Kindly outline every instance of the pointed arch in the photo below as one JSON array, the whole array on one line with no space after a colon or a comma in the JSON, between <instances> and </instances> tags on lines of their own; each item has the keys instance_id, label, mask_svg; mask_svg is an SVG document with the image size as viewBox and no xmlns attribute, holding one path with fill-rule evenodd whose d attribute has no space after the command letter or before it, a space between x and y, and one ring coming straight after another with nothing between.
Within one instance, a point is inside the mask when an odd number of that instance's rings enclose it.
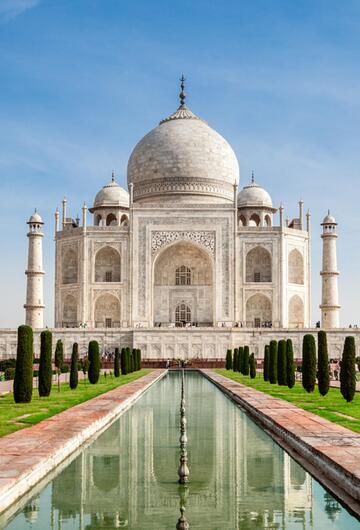
<instances>
[{"instance_id":1,"label":"pointed arch","mask_svg":"<svg viewBox=\"0 0 360 530\"><path fill-rule=\"evenodd\" d=\"M78 264L77 253L75 249L72 248L65 250L62 259L62 284L73 284L78 282Z\"/></svg>"},{"instance_id":2,"label":"pointed arch","mask_svg":"<svg viewBox=\"0 0 360 530\"><path fill-rule=\"evenodd\" d=\"M77 314L78 310L78 305L77 300L75 296L71 294L67 294L64 299L62 312L63 316L63 327L77 327L78 323L78 318Z\"/></svg>"},{"instance_id":3,"label":"pointed arch","mask_svg":"<svg viewBox=\"0 0 360 530\"><path fill-rule=\"evenodd\" d=\"M288 315L289 327L296 328L300 328L304 327L304 304L302 299L299 295L295 295L291 297L289 302Z\"/></svg>"},{"instance_id":4,"label":"pointed arch","mask_svg":"<svg viewBox=\"0 0 360 530\"><path fill-rule=\"evenodd\" d=\"M120 301L116 296L109 293L104 293L97 298L95 302L94 315L95 327L120 327Z\"/></svg>"},{"instance_id":5,"label":"pointed arch","mask_svg":"<svg viewBox=\"0 0 360 530\"><path fill-rule=\"evenodd\" d=\"M272 327L272 305L270 299L266 296L260 293L256 293L249 298L246 303L246 327Z\"/></svg>"},{"instance_id":6,"label":"pointed arch","mask_svg":"<svg viewBox=\"0 0 360 530\"><path fill-rule=\"evenodd\" d=\"M259 245L248 252L246 258L246 282L272 282L272 261L271 257L270 252L263 247Z\"/></svg>"},{"instance_id":7,"label":"pointed arch","mask_svg":"<svg viewBox=\"0 0 360 530\"><path fill-rule=\"evenodd\" d=\"M288 282L291 283L304 285L304 262L303 257L301 253L298 249L294 249L289 253L288 262Z\"/></svg>"},{"instance_id":8,"label":"pointed arch","mask_svg":"<svg viewBox=\"0 0 360 530\"><path fill-rule=\"evenodd\" d=\"M109 246L105 246L98 251L95 257L95 282L120 282L121 260L119 252L113 248Z\"/></svg>"}]
</instances>

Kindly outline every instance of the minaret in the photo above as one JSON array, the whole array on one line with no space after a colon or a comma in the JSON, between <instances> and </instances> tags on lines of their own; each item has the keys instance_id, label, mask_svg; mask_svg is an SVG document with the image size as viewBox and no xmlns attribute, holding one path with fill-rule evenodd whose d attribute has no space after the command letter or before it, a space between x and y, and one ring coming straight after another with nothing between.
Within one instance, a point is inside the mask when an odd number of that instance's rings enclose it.
<instances>
[{"instance_id":1,"label":"minaret","mask_svg":"<svg viewBox=\"0 0 360 530\"><path fill-rule=\"evenodd\" d=\"M334 217L330 215L330 210L322 222L323 232L321 236L323 240L323 262L321 274L322 278L322 302L320 306L321 312L321 325L323 329L339 328L339 312L340 306L338 302L338 279L339 273L337 267L336 238L337 240L336 228L337 224Z\"/></svg>"},{"instance_id":2,"label":"minaret","mask_svg":"<svg viewBox=\"0 0 360 530\"><path fill-rule=\"evenodd\" d=\"M43 222L41 217L36 211L32 215L27 223L29 226L29 231L27 235L29 239L28 258L28 267L25 273L27 276L27 288L26 303L24 307L26 311L26 324L34 328L43 328L43 313L44 309L43 296L43 278L44 274L42 260L42 241L43 235L42 230Z\"/></svg>"}]
</instances>

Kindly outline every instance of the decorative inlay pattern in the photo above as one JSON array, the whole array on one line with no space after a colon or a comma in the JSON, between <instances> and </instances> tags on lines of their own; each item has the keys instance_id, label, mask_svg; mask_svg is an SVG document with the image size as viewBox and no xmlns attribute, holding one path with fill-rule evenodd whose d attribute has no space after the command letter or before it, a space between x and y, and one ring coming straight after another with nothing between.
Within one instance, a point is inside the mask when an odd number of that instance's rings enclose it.
<instances>
[{"instance_id":1,"label":"decorative inlay pattern","mask_svg":"<svg viewBox=\"0 0 360 530\"><path fill-rule=\"evenodd\" d=\"M211 253L214 258L215 252L215 235L213 231L152 231L152 243L151 241L152 255L154 255L162 246L178 241L189 240L202 246Z\"/></svg>"}]
</instances>

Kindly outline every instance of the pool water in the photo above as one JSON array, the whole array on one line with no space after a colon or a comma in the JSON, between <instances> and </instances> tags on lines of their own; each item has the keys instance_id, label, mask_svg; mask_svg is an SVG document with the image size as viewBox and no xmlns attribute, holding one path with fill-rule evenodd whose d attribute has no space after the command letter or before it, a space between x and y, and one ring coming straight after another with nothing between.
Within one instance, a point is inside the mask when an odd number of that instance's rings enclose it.
<instances>
[{"instance_id":1,"label":"pool water","mask_svg":"<svg viewBox=\"0 0 360 530\"><path fill-rule=\"evenodd\" d=\"M218 389L198 372L185 372L185 389L190 481L187 487L178 485L181 372L171 372L153 386L125 413L77 456L3 527L9 530L92 530L122 528L137 530L160 530L175 529L180 513L180 503L186 507L185 515L190 529L213 530L297 529L332 530L360 529L360 523L343 508L332 496Z\"/></svg>"}]
</instances>

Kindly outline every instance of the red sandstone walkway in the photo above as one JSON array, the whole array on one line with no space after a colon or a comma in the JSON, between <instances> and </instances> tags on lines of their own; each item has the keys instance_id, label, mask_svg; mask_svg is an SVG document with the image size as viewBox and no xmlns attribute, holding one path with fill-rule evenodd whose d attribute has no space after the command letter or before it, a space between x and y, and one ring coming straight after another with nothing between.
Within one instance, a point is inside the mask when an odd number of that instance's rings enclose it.
<instances>
[{"instance_id":1,"label":"red sandstone walkway","mask_svg":"<svg viewBox=\"0 0 360 530\"><path fill-rule=\"evenodd\" d=\"M291 450L304 459L302 463L306 467L337 494L341 496L338 488L344 490L351 498L341 497L356 513L360 514L360 435L307 411L303 410L284 400L279 399L226 378L210 370L200 370L203 374L224 390L229 396L241 405L259 423L274 435L278 442L286 448ZM306 462L312 465L306 466Z\"/></svg>"},{"instance_id":2,"label":"red sandstone walkway","mask_svg":"<svg viewBox=\"0 0 360 530\"><path fill-rule=\"evenodd\" d=\"M0 513L44 477L62 461L87 440L107 425L132 404L143 392L164 374L164 370L154 370L149 374L137 380L124 385L58 414L31 427L0 438Z\"/></svg>"}]
</instances>

